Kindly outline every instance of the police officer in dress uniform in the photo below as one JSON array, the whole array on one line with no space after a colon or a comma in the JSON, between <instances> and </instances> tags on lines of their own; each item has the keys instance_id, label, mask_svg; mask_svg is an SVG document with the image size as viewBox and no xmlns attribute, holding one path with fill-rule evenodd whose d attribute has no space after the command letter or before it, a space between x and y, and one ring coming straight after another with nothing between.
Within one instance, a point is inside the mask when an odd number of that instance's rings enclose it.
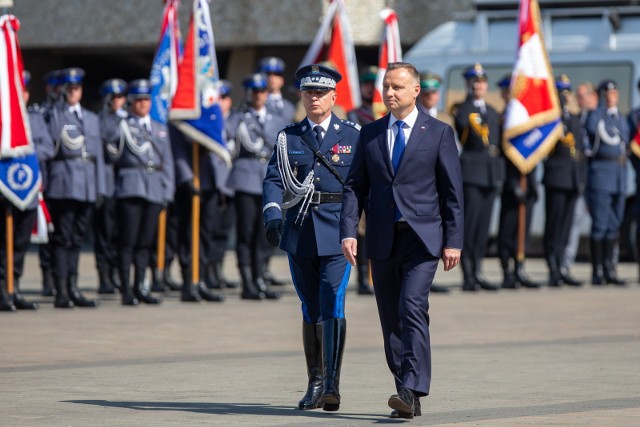
<instances>
[{"instance_id":1,"label":"police officer in dress uniform","mask_svg":"<svg viewBox=\"0 0 640 427\"><path fill-rule=\"evenodd\" d=\"M629 137L630 155L630 159L636 173L636 193L634 199L634 207L636 220L636 224L640 224L640 107L636 107L630 112L628 119L628 123L630 131ZM636 226L636 244L637 252L640 256L640 226ZM640 80L638 80L637 87L640 92ZM640 267L640 258L638 259Z\"/></svg>"},{"instance_id":2,"label":"police officer in dress uniform","mask_svg":"<svg viewBox=\"0 0 640 427\"><path fill-rule=\"evenodd\" d=\"M500 128L501 122L497 111L485 102L487 90L487 79L486 72L480 64L476 64L464 70L463 76L467 83L468 94L464 102L458 105L454 114L455 120L455 127L462 150L460 157L463 178L464 206L464 247L461 258L461 263L463 274L463 291L475 291L479 288L492 291L499 288L495 285L488 283L482 274L481 262L486 252L491 215L495 198L501 188L505 178L504 160L501 156Z\"/></svg>"},{"instance_id":3,"label":"police officer in dress uniform","mask_svg":"<svg viewBox=\"0 0 640 427\"><path fill-rule=\"evenodd\" d=\"M227 184L230 170L225 161L218 156L211 156L214 163L215 182L217 191L217 206L211 244L212 253L210 255L205 277L207 286L211 288L236 288L237 284L225 278L222 267L229 236L235 222L235 209L234 192ZM224 117L224 138L227 142L227 148L233 156L235 150L235 131L242 116L238 111L232 109L232 84L226 80L221 80L220 93L220 104Z\"/></svg>"},{"instance_id":4,"label":"police officer in dress uniform","mask_svg":"<svg viewBox=\"0 0 640 427\"><path fill-rule=\"evenodd\" d=\"M544 162L545 212L544 251L549 270L549 286L558 287L563 283L569 285L578 286L582 283L574 280L566 280L561 271L565 249L568 241L573 220L576 201L583 191L586 183L586 162L583 150L583 133L579 117L569 112L568 105L571 95L572 87L569 78L563 74L556 79L556 85L560 98L560 104L562 108L562 121L564 129L564 136L558 140L554 149Z\"/></svg>"},{"instance_id":5,"label":"police officer in dress uniform","mask_svg":"<svg viewBox=\"0 0 640 427\"><path fill-rule=\"evenodd\" d=\"M17 309L34 310L40 306L36 303L25 300L20 291L20 278L23 272L25 255L28 248L33 226L37 216L38 197L35 197L28 207L24 210L16 209L13 204L2 196L0 196L0 211L5 212L8 208L12 210L13 220L13 257L14 287L13 302L9 301L6 291L7 264L6 239L6 221L0 221L0 234L2 238L0 244L0 311L13 311ZM28 116L32 140L40 163L43 163L53 155L53 144L40 110L28 108ZM29 87L31 76L29 72L25 70L23 74L24 89L23 94L24 104L28 104L30 94Z\"/></svg>"},{"instance_id":6,"label":"police officer in dress uniform","mask_svg":"<svg viewBox=\"0 0 640 427\"><path fill-rule=\"evenodd\" d=\"M175 192L173 159L166 126L151 119L149 112L151 108L151 85L147 79L139 79L131 82L127 88L127 96L130 106L130 113L128 118L120 120L118 127L119 138L107 146L108 154L117 169L115 194L117 221L119 225L118 234L118 261L123 305L137 305L140 301L149 304L159 304L161 300L153 296L146 287L144 281L146 269L149 265L150 257L161 209L171 201ZM130 270L132 263L134 267L133 293L131 287Z\"/></svg>"},{"instance_id":7,"label":"police officer in dress uniform","mask_svg":"<svg viewBox=\"0 0 640 427\"><path fill-rule=\"evenodd\" d=\"M46 99L42 104L32 107L32 110L40 113L45 123L48 127L50 112L54 105L60 100L61 80L62 73L61 70L53 70L46 73L44 76ZM42 296L53 296L54 292L51 255L51 236L49 236L49 242L38 245L38 250L39 262L42 274ZM47 173L48 161L40 162L41 174L44 189L47 185Z\"/></svg>"},{"instance_id":8,"label":"police officer in dress uniform","mask_svg":"<svg viewBox=\"0 0 640 427\"><path fill-rule=\"evenodd\" d=\"M248 108L243 114L235 133L236 153L228 183L229 187L235 190L237 241L237 258L242 284L242 299L278 299L280 294L269 290L263 276L272 249L267 241L261 216L262 204L262 183L267 171L267 163L273 152L277 132L289 123L281 116L273 113L266 107L267 95L267 75L260 73L248 75L243 81L248 100Z\"/></svg>"},{"instance_id":9,"label":"police officer in dress uniform","mask_svg":"<svg viewBox=\"0 0 640 427\"><path fill-rule=\"evenodd\" d=\"M103 108L99 114L101 136L104 146L106 195L101 205L96 207L93 220L94 238L94 251L99 278L98 294L114 294L116 285L120 283L114 279L118 274L116 250L116 202L114 197L115 187L114 167L111 158L106 151L108 142L119 139L119 122L128 116L124 107L126 100L126 93L127 85L125 81L114 77L102 83L99 92L103 100Z\"/></svg>"},{"instance_id":10,"label":"police officer in dress uniform","mask_svg":"<svg viewBox=\"0 0 640 427\"><path fill-rule=\"evenodd\" d=\"M175 181L177 189L175 195L175 206L178 212L178 238L177 242L178 256L183 281L181 295L181 302L198 302L203 299L210 302L224 302L224 296L209 291L204 281L204 274L207 261L207 254L211 253L211 244L217 206L215 175L212 157L216 155L196 142L191 140L182 132L170 124L169 133L175 166ZM192 283L191 243L192 227L192 201L195 194L199 195L200 199L199 256L199 276L201 280L197 283ZM200 188L196 189L193 184L193 161L192 144L197 144L199 155Z\"/></svg>"},{"instance_id":11,"label":"police officer in dress uniform","mask_svg":"<svg viewBox=\"0 0 640 427\"><path fill-rule=\"evenodd\" d=\"M77 286L79 257L81 248L94 206L106 195L103 149L98 116L80 105L84 72L81 68L68 68L62 71L63 92L64 100L56 104L50 112L49 130L55 145L55 154L49 165L46 195L54 227L52 242L53 277L56 290L55 308L69 308L75 305L82 307L96 307L100 301L85 298L80 292Z\"/></svg>"},{"instance_id":12,"label":"police officer in dress uniform","mask_svg":"<svg viewBox=\"0 0 640 427\"><path fill-rule=\"evenodd\" d=\"M498 235L498 252L503 273L503 279L502 288L509 289L515 289L520 286L531 288L539 288L541 284L530 280L524 271L523 262L518 260L517 251L519 211L519 204L524 202L526 210L525 243L528 239L533 207L538 198L535 176L535 170L526 175L527 187L526 193L522 192L520 184L521 173L509 159L505 159L506 167L506 178L504 188L502 193ZM501 91L501 95L505 103L505 110L509 100L509 93L511 81L511 74L506 74L497 84ZM504 111L501 118L500 130L502 134L504 116ZM514 263L513 271L510 266L511 258Z\"/></svg>"},{"instance_id":13,"label":"police officer in dress uniform","mask_svg":"<svg viewBox=\"0 0 640 427\"><path fill-rule=\"evenodd\" d=\"M625 285L626 281L618 278L615 271L614 250L623 216L626 196L626 177L627 145L629 138L629 129L628 122L622 118L617 106L619 96L617 83L612 80L604 80L599 86L600 103L598 108L588 114L585 126L589 141L586 151L589 157L586 199L592 218L590 246L593 272L592 277L592 284L597 285L610 284Z\"/></svg>"},{"instance_id":14,"label":"police officer in dress uniform","mask_svg":"<svg viewBox=\"0 0 640 427\"><path fill-rule=\"evenodd\" d=\"M280 115L287 124L292 123L295 112L295 106L289 101L283 98L282 91L285 82L284 77L285 63L281 58L275 57L265 57L259 61L256 72L265 74L267 77L267 84L268 94L266 106L274 113Z\"/></svg>"},{"instance_id":15,"label":"police officer in dress uniform","mask_svg":"<svg viewBox=\"0 0 640 427\"><path fill-rule=\"evenodd\" d=\"M315 64L301 67L295 75L301 82L302 97L308 117L284 129L278 136L277 148L269 163L267 175L264 181L263 210L269 242L287 252L295 288L302 303L303 323L302 327L303 343L308 375L308 389L297 408L305 410L321 407L328 411L338 410L340 402L339 382L346 330L346 322L344 310L345 295L350 273L350 266L341 252L339 237L339 223L343 183L346 178L357 143L359 126L352 122L339 119L330 109L336 99L335 86L342 76L336 70ZM288 207L283 225L283 210ZM288 200L282 200L285 192Z\"/></svg>"}]
</instances>

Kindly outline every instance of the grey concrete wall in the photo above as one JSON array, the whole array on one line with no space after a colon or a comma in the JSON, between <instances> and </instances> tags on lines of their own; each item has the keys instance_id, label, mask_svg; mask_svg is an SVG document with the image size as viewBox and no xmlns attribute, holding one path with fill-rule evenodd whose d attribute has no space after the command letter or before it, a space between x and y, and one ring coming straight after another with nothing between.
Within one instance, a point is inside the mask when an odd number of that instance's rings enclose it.
<instances>
[{"instance_id":1,"label":"grey concrete wall","mask_svg":"<svg viewBox=\"0 0 640 427\"><path fill-rule=\"evenodd\" d=\"M22 22L22 28L19 34L24 49L41 48L153 48L157 41L163 6L162 0L15 0L10 12L16 15ZM216 43L222 48L277 45L305 45L310 43L318 28L329 2L322 0L212 0L210 5ZM353 30L354 42L361 46L373 46L379 43L382 23L377 13L385 6L393 7L399 15L402 45L410 45L435 26L450 19L454 11L469 10L472 0L346 0L347 13ZM186 32L192 0L183 0L180 10L181 28Z\"/></svg>"}]
</instances>

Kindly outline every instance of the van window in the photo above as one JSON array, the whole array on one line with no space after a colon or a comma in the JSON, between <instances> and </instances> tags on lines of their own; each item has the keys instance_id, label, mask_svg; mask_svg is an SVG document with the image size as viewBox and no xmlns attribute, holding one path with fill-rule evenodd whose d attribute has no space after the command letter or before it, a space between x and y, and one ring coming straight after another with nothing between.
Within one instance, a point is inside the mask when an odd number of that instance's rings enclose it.
<instances>
[{"instance_id":1,"label":"van window","mask_svg":"<svg viewBox=\"0 0 640 427\"><path fill-rule=\"evenodd\" d=\"M630 101L633 91L636 87L633 80L633 65L629 62L621 62L617 63L588 63L552 64L554 75L567 74L571 80L574 90L580 83L591 81L597 86L603 79L611 79L617 82L620 94L619 109L624 114L628 114L631 108ZM463 101L466 96L466 85L462 73L469 64L461 66L451 67L447 74L447 89L444 95L444 104L447 111L451 111L452 106ZM503 111L505 106L496 83L503 78L506 74L512 72L512 65L489 65L483 64L488 76L489 90L487 97L487 103L491 105L499 112ZM577 110L577 105L573 105L572 109Z\"/></svg>"}]
</instances>

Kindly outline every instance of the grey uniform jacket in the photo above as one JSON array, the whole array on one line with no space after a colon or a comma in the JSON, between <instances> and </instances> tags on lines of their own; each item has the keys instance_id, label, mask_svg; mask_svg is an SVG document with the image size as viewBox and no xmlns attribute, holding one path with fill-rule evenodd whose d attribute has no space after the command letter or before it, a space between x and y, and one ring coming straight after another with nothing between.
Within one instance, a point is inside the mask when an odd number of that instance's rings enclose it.
<instances>
[{"instance_id":1,"label":"grey uniform jacket","mask_svg":"<svg viewBox=\"0 0 640 427\"><path fill-rule=\"evenodd\" d=\"M47 167L48 161L54 156L54 144L43 116L41 110L30 110L28 114L32 138L35 147L39 162L42 187L45 190L47 183Z\"/></svg>"},{"instance_id":2,"label":"grey uniform jacket","mask_svg":"<svg viewBox=\"0 0 640 427\"><path fill-rule=\"evenodd\" d=\"M97 115L88 110L82 108L82 118L78 119L74 114L68 111L68 105L64 103L57 103L50 112L49 125L50 134L55 144L56 150L53 158L50 162L48 170L46 196L51 199L68 199L86 202L95 202L98 196L106 197L106 190L103 148L100 133L99 121Z\"/></svg>"},{"instance_id":3,"label":"grey uniform jacket","mask_svg":"<svg viewBox=\"0 0 640 427\"><path fill-rule=\"evenodd\" d=\"M234 161L228 184L233 190L255 195L261 195L263 190L263 181L267 171L267 165L271 157L275 144L278 132L289 124L283 117L267 108L266 120L262 124L253 111L249 110L245 112L236 129L235 138L237 155ZM262 144L258 143L261 138Z\"/></svg>"},{"instance_id":4,"label":"grey uniform jacket","mask_svg":"<svg viewBox=\"0 0 640 427\"><path fill-rule=\"evenodd\" d=\"M174 163L166 125L151 120L151 132L149 132L140 125L137 117L131 116L120 125L120 137L116 144L110 142L107 147L108 154L115 167L115 199L132 198L141 198L155 204L166 204L173 200L175 190Z\"/></svg>"},{"instance_id":5,"label":"grey uniform jacket","mask_svg":"<svg viewBox=\"0 0 640 427\"><path fill-rule=\"evenodd\" d=\"M119 141L119 124L122 119L127 117L126 111L120 110L117 112L113 112L104 110L100 112L99 116L101 136L104 145L105 155L105 173L106 191L107 197L114 197L115 191L115 178L113 160L106 154L107 144Z\"/></svg>"}]
</instances>

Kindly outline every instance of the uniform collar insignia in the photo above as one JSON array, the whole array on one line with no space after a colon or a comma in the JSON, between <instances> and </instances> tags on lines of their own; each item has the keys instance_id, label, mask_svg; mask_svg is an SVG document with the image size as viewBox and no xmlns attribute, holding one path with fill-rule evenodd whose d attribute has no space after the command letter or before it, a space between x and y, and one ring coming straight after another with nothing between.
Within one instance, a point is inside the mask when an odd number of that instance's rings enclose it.
<instances>
[{"instance_id":1,"label":"uniform collar insignia","mask_svg":"<svg viewBox=\"0 0 640 427\"><path fill-rule=\"evenodd\" d=\"M336 131L339 130L339 126L340 128L339 124L335 123L333 124L334 128Z\"/></svg>"},{"instance_id":2,"label":"uniform collar insignia","mask_svg":"<svg viewBox=\"0 0 640 427\"><path fill-rule=\"evenodd\" d=\"M302 126L302 131L305 132L307 128L307 126L305 125Z\"/></svg>"}]
</instances>

